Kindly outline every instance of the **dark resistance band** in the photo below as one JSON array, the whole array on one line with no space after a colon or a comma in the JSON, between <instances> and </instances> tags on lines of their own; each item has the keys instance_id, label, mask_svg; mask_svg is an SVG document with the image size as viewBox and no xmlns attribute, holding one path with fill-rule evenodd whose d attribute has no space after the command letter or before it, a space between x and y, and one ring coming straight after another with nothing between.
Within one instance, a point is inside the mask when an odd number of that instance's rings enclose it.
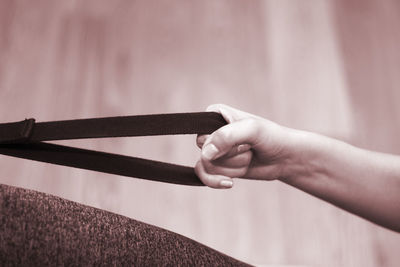
<instances>
[{"instance_id":1,"label":"dark resistance band","mask_svg":"<svg viewBox=\"0 0 400 267\"><path fill-rule=\"evenodd\" d=\"M100 118L44 122L35 123L35 119L28 119L18 122L0 124L0 154L55 164L91 170L120 175L177 184L199 186L204 185L195 174L193 168L151 160L71 147L43 142L48 141L90 138L141 136L187 134L210 134L227 123L219 113L211 112L199 112L197 113L182 113L146 115Z\"/></svg>"}]
</instances>

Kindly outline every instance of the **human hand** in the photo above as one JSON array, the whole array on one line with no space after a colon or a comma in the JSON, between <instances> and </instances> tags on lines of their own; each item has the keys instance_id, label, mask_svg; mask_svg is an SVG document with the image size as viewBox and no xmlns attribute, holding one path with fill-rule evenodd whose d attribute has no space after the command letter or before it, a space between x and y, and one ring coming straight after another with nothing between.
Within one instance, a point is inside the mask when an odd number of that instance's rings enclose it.
<instances>
[{"instance_id":1,"label":"human hand","mask_svg":"<svg viewBox=\"0 0 400 267\"><path fill-rule=\"evenodd\" d=\"M197 144L202 150L200 160L196 163L195 172L205 185L215 188L229 188L233 186L233 182L232 178L242 178L264 180L273 180L284 176L289 162L291 161L293 152L293 140L292 136L295 131L262 118L233 108L225 105L218 104L209 106L206 111L220 112L228 123L210 135L201 135L197 137Z\"/></svg>"},{"instance_id":2,"label":"human hand","mask_svg":"<svg viewBox=\"0 0 400 267\"><path fill-rule=\"evenodd\" d=\"M202 150L200 159L195 166L195 171L197 175L205 185L215 188L231 188L233 184L233 178L242 178L264 180L271 180L278 179L301 190L394 231L400 232L400 215L399 211L400 203L400 156L370 151L355 147L342 141L314 133L285 127L270 121L225 105L211 105L207 110L221 113L228 123L211 134L198 136L197 143Z\"/></svg>"}]
</instances>

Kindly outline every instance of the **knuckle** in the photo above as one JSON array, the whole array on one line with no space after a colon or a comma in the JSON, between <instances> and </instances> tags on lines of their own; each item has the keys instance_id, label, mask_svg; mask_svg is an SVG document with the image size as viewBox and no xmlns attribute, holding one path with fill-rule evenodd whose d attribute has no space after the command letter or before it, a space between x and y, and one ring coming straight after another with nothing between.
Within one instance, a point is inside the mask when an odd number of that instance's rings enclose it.
<instances>
[{"instance_id":1,"label":"knuckle","mask_svg":"<svg viewBox=\"0 0 400 267\"><path fill-rule=\"evenodd\" d=\"M227 140L231 140L233 136L232 137L232 132L229 127L224 127L219 130L221 131L216 132L216 137L220 139L221 142L226 142Z\"/></svg>"},{"instance_id":2,"label":"knuckle","mask_svg":"<svg viewBox=\"0 0 400 267\"><path fill-rule=\"evenodd\" d=\"M255 143L258 138L262 135L262 122L259 118L255 118L251 117L249 118L247 118L245 122L245 126L247 129L251 129L251 130L253 133L251 140L248 140L254 143Z\"/></svg>"},{"instance_id":3,"label":"knuckle","mask_svg":"<svg viewBox=\"0 0 400 267\"><path fill-rule=\"evenodd\" d=\"M248 127L250 129L258 129L260 125L260 120L256 118L250 117L245 119L246 127Z\"/></svg>"}]
</instances>

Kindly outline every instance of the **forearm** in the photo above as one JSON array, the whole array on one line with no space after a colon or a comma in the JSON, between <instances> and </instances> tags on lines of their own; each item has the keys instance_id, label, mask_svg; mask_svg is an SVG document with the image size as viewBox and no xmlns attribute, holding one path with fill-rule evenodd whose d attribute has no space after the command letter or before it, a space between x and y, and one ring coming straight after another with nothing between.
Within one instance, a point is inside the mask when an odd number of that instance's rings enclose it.
<instances>
[{"instance_id":1,"label":"forearm","mask_svg":"<svg viewBox=\"0 0 400 267\"><path fill-rule=\"evenodd\" d=\"M296 154L287 164L282 181L320 198L351 212L390 229L400 232L400 157L393 155L374 152L361 149L337 140L314 134L299 131L294 133L296 142Z\"/></svg>"}]
</instances>

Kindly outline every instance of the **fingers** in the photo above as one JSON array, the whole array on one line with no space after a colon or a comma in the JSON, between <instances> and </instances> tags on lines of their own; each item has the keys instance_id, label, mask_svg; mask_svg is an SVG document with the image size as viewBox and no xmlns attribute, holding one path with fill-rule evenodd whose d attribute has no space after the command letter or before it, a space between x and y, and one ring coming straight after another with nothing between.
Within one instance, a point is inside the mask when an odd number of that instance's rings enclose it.
<instances>
[{"instance_id":1,"label":"fingers","mask_svg":"<svg viewBox=\"0 0 400 267\"><path fill-rule=\"evenodd\" d=\"M258 118L260 117L254 115L234 108L223 104L214 104L207 107L206 111L211 111L220 113L228 123L231 123L242 119L249 118Z\"/></svg>"},{"instance_id":2,"label":"fingers","mask_svg":"<svg viewBox=\"0 0 400 267\"><path fill-rule=\"evenodd\" d=\"M251 119L243 119L224 126L219 129L213 133L207 138L202 147L202 159L209 160L214 160L225 155L229 152L236 147L238 147L237 149L247 150L251 147L257 143L258 137L258 130L257 120Z\"/></svg>"},{"instance_id":3,"label":"fingers","mask_svg":"<svg viewBox=\"0 0 400 267\"><path fill-rule=\"evenodd\" d=\"M248 170L248 167L252 157L252 151L248 151L240 154L230 158L221 158L215 161L206 161L201 160L197 162L195 169L197 175L205 185L214 188L230 188L233 186L233 182L232 178L237 177L244 177Z\"/></svg>"},{"instance_id":4,"label":"fingers","mask_svg":"<svg viewBox=\"0 0 400 267\"><path fill-rule=\"evenodd\" d=\"M218 104L209 106L206 111L220 112L228 124L220 128L210 135L199 135L196 140L198 147L202 149L201 160L196 164L195 171L204 184L213 188L230 188L234 185L231 177L242 177L247 173L253 154L251 147L257 143L258 137L258 117L241 111L225 105Z\"/></svg>"},{"instance_id":5,"label":"fingers","mask_svg":"<svg viewBox=\"0 0 400 267\"><path fill-rule=\"evenodd\" d=\"M252 158L252 151L248 149L248 151L240 153L236 155L230 156L224 156L215 160L211 161L205 160L200 160L197 164L195 168L196 173L201 180L204 184L213 188L229 188L233 186L233 180L229 177L244 177L248 170L248 168Z\"/></svg>"},{"instance_id":6,"label":"fingers","mask_svg":"<svg viewBox=\"0 0 400 267\"><path fill-rule=\"evenodd\" d=\"M209 136L210 135L198 135L196 139L197 146L200 148L202 148L206 140Z\"/></svg>"},{"instance_id":7,"label":"fingers","mask_svg":"<svg viewBox=\"0 0 400 267\"><path fill-rule=\"evenodd\" d=\"M229 152L227 152L225 156L231 157L238 154L243 153L250 150L252 145L246 144L235 145ZM196 140L197 146L201 149L209 136L210 135L199 135Z\"/></svg>"},{"instance_id":8,"label":"fingers","mask_svg":"<svg viewBox=\"0 0 400 267\"><path fill-rule=\"evenodd\" d=\"M250 150L251 149L251 145L247 144L240 144L235 146L228 152L223 156L226 157L231 157L239 154L244 153Z\"/></svg>"},{"instance_id":9,"label":"fingers","mask_svg":"<svg viewBox=\"0 0 400 267\"><path fill-rule=\"evenodd\" d=\"M214 166L222 166L228 168L241 168L246 167L249 165L252 158L252 151L247 151L245 152L230 156L228 155L217 159L211 162L213 167ZM229 176L231 175L224 174L224 175ZM239 176L235 175L233 175L237 177Z\"/></svg>"},{"instance_id":10,"label":"fingers","mask_svg":"<svg viewBox=\"0 0 400 267\"><path fill-rule=\"evenodd\" d=\"M248 113L242 111L226 105L222 104L214 104L209 106L208 106L206 110L220 113L228 123L229 124L246 118L251 119L260 118L252 114ZM210 135L199 135L196 140L198 148L202 148L204 144Z\"/></svg>"},{"instance_id":11,"label":"fingers","mask_svg":"<svg viewBox=\"0 0 400 267\"><path fill-rule=\"evenodd\" d=\"M204 184L210 187L215 188L219 188L223 189L223 188L227 189L233 187L233 180L230 178L226 176L222 175L210 174L206 171L205 170L202 161L200 161L202 160L198 161L195 167L195 172L196 174Z\"/></svg>"}]
</instances>

